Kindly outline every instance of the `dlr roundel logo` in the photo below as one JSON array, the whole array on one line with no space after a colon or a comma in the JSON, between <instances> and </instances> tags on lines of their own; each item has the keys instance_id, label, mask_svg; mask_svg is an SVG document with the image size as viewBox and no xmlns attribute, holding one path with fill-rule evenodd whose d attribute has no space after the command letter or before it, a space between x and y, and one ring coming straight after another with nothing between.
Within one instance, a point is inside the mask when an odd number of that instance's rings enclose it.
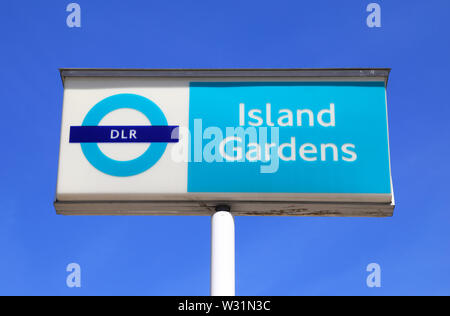
<instances>
[{"instance_id":1,"label":"dlr roundel logo","mask_svg":"<svg viewBox=\"0 0 450 316\"><path fill-rule=\"evenodd\" d=\"M71 126L70 131L70 143L80 143L83 154L92 166L104 173L112 176L125 177L136 175L145 172L157 163L163 155L166 149L168 143L178 142L178 126L169 126L166 117L160 108L152 101L142 96L134 94L118 94L106 98L99 102L88 112L83 121L81 126ZM113 159L104 154L97 143L131 143L129 142L144 143L150 143L150 145L144 153L135 159L125 161L121 161ZM153 125L147 126L99 126L100 121L108 114L119 109L132 109L144 114Z\"/></svg>"}]
</instances>

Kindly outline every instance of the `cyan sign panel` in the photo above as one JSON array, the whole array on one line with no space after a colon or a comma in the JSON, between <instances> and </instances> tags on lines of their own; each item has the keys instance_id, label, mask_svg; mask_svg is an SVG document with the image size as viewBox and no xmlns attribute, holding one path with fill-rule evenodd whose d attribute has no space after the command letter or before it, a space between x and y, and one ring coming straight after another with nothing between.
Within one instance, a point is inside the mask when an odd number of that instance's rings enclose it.
<instances>
[{"instance_id":1,"label":"cyan sign panel","mask_svg":"<svg viewBox=\"0 0 450 316\"><path fill-rule=\"evenodd\" d=\"M188 192L329 193L373 193L386 194L391 192L385 86L385 82L256 82L190 83L189 119L191 128L201 123L203 129L219 127L224 139L234 134L226 135L227 128L240 127L246 131L245 137L230 138L225 143L231 159L211 163L207 161L189 163ZM250 142L248 138L254 128L258 137L262 131L267 130L267 139ZM202 148L212 140L203 138ZM270 154L265 150L270 146Z\"/></svg>"}]
</instances>

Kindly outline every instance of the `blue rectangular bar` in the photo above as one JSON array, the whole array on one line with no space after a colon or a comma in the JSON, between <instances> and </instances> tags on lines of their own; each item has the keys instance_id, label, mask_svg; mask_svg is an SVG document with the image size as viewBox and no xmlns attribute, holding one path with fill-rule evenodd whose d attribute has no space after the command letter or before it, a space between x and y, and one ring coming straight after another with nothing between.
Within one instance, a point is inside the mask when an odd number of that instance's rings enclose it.
<instances>
[{"instance_id":1,"label":"blue rectangular bar","mask_svg":"<svg viewBox=\"0 0 450 316\"><path fill-rule=\"evenodd\" d=\"M153 143L175 143L179 141L179 126L70 126L70 143Z\"/></svg>"}]
</instances>

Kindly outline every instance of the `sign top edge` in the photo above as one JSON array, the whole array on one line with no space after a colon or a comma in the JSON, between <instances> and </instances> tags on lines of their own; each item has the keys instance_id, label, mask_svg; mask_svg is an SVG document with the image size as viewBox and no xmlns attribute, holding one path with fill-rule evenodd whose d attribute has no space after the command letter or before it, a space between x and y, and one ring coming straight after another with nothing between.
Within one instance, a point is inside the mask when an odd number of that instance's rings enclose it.
<instances>
[{"instance_id":1,"label":"sign top edge","mask_svg":"<svg viewBox=\"0 0 450 316\"><path fill-rule=\"evenodd\" d=\"M379 77L384 78L387 84L391 68L273 68L269 69L259 68L253 68L203 69L140 69L86 68L59 68L60 73L63 84L66 77L166 77L181 78L185 77L198 78L231 77L327 77L332 78L341 77L353 77L368 78Z\"/></svg>"}]
</instances>

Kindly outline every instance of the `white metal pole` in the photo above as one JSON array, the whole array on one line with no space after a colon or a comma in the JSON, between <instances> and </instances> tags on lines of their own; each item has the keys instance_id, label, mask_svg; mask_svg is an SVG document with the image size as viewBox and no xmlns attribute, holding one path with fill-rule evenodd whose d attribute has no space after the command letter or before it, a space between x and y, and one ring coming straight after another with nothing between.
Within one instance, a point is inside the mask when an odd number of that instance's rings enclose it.
<instances>
[{"instance_id":1,"label":"white metal pole","mask_svg":"<svg viewBox=\"0 0 450 316\"><path fill-rule=\"evenodd\" d=\"M211 226L211 296L235 296L235 228L234 217L229 210L228 206L216 207L217 211L212 215Z\"/></svg>"}]
</instances>

